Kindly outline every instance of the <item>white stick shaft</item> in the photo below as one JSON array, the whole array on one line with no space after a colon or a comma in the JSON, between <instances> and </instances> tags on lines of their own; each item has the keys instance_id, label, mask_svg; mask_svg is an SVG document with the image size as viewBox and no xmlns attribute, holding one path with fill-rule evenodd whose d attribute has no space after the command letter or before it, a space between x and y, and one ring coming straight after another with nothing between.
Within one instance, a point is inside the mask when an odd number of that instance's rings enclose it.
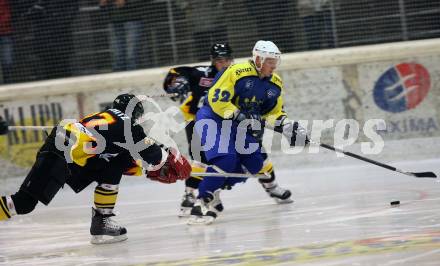
<instances>
[{"instance_id":1,"label":"white stick shaft","mask_svg":"<svg viewBox=\"0 0 440 266\"><path fill-rule=\"evenodd\" d=\"M209 173L205 172L203 173L197 172L193 172L192 171L191 176L196 176L203 177L207 176L214 177L228 177L247 178L270 179L270 177L263 174L251 175L253 174L235 173Z\"/></svg>"},{"instance_id":2,"label":"white stick shaft","mask_svg":"<svg viewBox=\"0 0 440 266\"><path fill-rule=\"evenodd\" d=\"M191 176L205 177L205 176L218 177L227 177L248 178L269 179L272 177L263 174L259 174L253 175L249 173L230 173L224 172L220 169L217 167L213 165L208 165L198 161L192 160L191 164L201 168L208 169L206 168L211 167L218 172L214 173L202 172L193 172L192 171Z\"/></svg>"},{"instance_id":3,"label":"white stick shaft","mask_svg":"<svg viewBox=\"0 0 440 266\"><path fill-rule=\"evenodd\" d=\"M192 175L197 176L203 177L207 176L218 177L227 177L248 178L269 179L270 179L270 177L263 174L259 174L255 175L242 173L211 173L203 172L205 173L197 172L193 172ZM53 128L53 126L9 126L8 129L11 130L49 130ZM206 165L199 162L196 162L197 165L207 168L210 165Z\"/></svg>"},{"instance_id":4,"label":"white stick shaft","mask_svg":"<svg viewBox=\"0 0 440 266\"><path fill-rule=\"evenodd\" d=\"M55 126L8 126L8 129L11 130L50 130Z\"/></svg>"}]
</instances>

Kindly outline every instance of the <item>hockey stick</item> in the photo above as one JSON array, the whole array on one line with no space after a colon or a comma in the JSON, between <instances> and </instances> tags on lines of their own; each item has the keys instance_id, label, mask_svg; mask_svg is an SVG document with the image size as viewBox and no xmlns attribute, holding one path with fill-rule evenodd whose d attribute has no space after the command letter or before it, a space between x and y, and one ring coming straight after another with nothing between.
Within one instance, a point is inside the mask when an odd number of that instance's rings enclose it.
<instances>
[{"instance_id":1,"label":"hockey stick","mask_svg":"<svg viewBox=\"0 0 440 266\"><path fill-rule=\"evenodd\" d=\"M386 164L358 155L332 146L327 144L321 143L316 142L309 140L309 143L311 143L332 151L339 152L351 157L382 167L389 170L401 173L406 175L415 177L420 178L437 178L436 174L433 172L408 172Z\"/></svg>"},{"instance_id":2,"label":"hockey stick","mask_svg":"<svg viewBox=\"0 0 440 266\"><path fill-rule=\"evenodd\" d=\"M218 173L209 172L211 173L205 172L191 172L191 176L206 177L204 176L215 177L228 177L247 178L268 179L272 178L271 177L264 174L259 174L253 175L249 173L229 173L225 172L221 169L214 165L208 165L198 161L193 160L190 165L205 169L209 167L213 168Z\"/></svg>"},{"instance_id":3,"label":"hockey stick","mask_svg":"<svg viewBox=\"0 0 440 266\"><path fill-rule=\"evenodd\" d=\"M361 156L350 152L348 152L338 148L322 143L311 142L311 143L316 144L326 149L331 150L342 153L348 156L367 162L384 168L393 171L401 173L406 175L415 177L420 178L437 178L436 174L433 172L407 172L397 168L377 161L367 158Z\"/></svg>"},{"instance_id":4,"label":"hockey stick","mask_svg":"<svg viewBox=\"0 0 440 266\"><path fill-rule=\"evenodd\" d=\"M247 178L267 179L270 179L270 177L263 174L257 174L255 175L243 173L225 173L227 172L221 173L213 173L203 172L205 173L197 172L191 172L191 176L195 176L204 177L208 176L211 177L228 177Z\"/></svg>"},{"instance_id":5,"label":"hockey stick","mask_svg":"<svg viewBox=\"0 0 440 266\"><path fill-rule=\"evenodd\" d=\"M148 98L162 98L175 97L179 95L178 93L163 93L161 94L145 95L143 96L146 96Z\"/></svg>"},{"instance_id":6,"label":"hockey stick","mask_svg":"<svg viewBox=\"0 0 440 266\"><path fill-rule=\"evenodd\" d=\"M259 175L246 174L242 173L213 173L193 172L192 175L203 177L207 176L218 177L228 177L249 178L256 178L266 179L271 178L263 174ZM10 130L41 130L45 131L46 130L51 129L55 126L8 126L9 131ZM206 168L210 166L211 165L206 165L199 162L195 162L198 166Z\"/></svg>"},{"instance_id":7,"label":"hockey stick","mask_svg":"<svg viewBox=\"0 0 440 266\"><path fill-rule=\"evenodd\" d=\"M8 129L11 130L49 130L53 128L55 126L8 126Z\"/></svg>"}]
</instances>

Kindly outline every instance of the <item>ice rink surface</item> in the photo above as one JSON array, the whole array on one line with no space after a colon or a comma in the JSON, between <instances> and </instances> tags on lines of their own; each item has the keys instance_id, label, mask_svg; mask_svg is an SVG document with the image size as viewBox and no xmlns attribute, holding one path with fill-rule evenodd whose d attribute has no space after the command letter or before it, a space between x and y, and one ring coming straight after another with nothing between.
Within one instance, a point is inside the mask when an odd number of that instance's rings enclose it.
<instances>
[{"instance_id":1,"label":"ice rink surface","mask_svg":"<svg viewBox=\"0 0 440 266\"><path fill-rule=\"evenodd\" d=\"M250 180L231 191L221 192L225 210L214 224L207 226L190 226L176 216L183 189L183 183L169 185L147 182L142 177L124 177L120 189L116 220L127 227L129 240L121 243L97 246L89 244L89 231L93 190L93 186L79 194L75 194L68 188L62 190L48 207L39 204L32 214L25 216L15 216L12 220L0 223L0 265L178 265L366 265L440 265L440 183L435 179L417 179L366 164L343 167L277 169L278 182L293 191L294 204L278 205L268 197L256 180ZM409 171L433 171L440 174L440 159L398 163L393 165ZM400 200L401 204L397 207L389 206L392 200Z\"/></svg>"}]
</instances>

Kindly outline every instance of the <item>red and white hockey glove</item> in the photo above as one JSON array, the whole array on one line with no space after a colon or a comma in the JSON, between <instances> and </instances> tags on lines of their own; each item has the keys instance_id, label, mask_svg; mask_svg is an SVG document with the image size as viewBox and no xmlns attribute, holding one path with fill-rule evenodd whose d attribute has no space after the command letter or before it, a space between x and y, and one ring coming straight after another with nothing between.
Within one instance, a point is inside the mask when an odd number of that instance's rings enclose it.
<instances>
[{"instance_id":1,"label":"red and white hockey glove","mask_svg":"<svg viewBox=\"0 0 440 266\"><path fill-rule=\"evenodd\" d=\"M147 171L147 175L146 176L152 180L161 182L162 183L174 183L178 180L185 180L190 177L191 170L191 166L187 159L182 155L174 148L169 148L168 152L168 156L165 162L160 169L155 170L151 171Z\"/></svg>"}]
</instances>

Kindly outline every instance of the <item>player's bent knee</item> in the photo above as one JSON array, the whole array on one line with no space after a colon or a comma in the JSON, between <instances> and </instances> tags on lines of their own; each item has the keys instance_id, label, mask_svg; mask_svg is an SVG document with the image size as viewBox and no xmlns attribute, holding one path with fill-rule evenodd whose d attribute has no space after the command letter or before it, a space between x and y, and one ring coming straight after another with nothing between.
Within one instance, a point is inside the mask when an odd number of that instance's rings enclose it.
<instances>
[{"instance_id":1,"label":"player's bent knee","mask_svg":"<svg viewBox=\"0 0 440 266\"><path fill-rule=\"evenodd\" d=\"M264 165L264 158L261 152L259 151L258 151L251 154L241 154L239 155L239 159L241 163L247 170L249 172L252 174L256 174L260 172L262 169Z\"/></svg>"},{"instance_id":2,"label":"player's bent knee","mask_svg":"<svg viewBox=\"0 0 440 266\"><path fill-rule=\"evenodd\" d=\"M46 205L47 206L66 181L70 174L65 159L53 152L47 151L43 151L38 153L36 161L30 172L29 172L20 189L21 190L26 192L34 198Z\"/></svg>"},{"instance_id":3,"label":"player's bent knee","mask_svg":"<svg viewBox=\"0 0 440 266\"><path fill-rule=\"evenodd\" d=\"M19 190L18 192L11 196L12 200L13 200L16 212L21 215L30 213L34 210L38 202L38 200L34 198L29 194L23 190Z\"/></svg>"}]
</instances>

